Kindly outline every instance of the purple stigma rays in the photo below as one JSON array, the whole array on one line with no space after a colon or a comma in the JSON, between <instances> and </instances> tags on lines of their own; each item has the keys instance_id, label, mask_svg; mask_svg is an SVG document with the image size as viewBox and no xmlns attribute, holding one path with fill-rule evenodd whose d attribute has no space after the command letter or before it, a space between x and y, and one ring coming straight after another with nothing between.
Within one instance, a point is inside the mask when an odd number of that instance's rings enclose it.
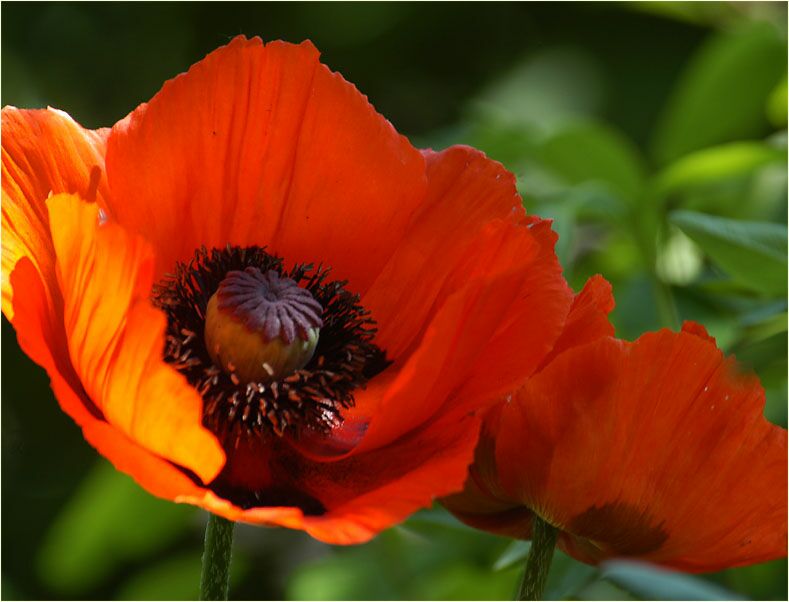
<instances>
[{"instance_id":1,"label":"purple stigma rays","mask_svg":"<svg viewBox=\"0 0 789 602\"><path fill-rule=\"evenodd\" d=\"M297 337L304 341L308 341L310 329L322 328L323 324L322 316L323 308L306 289L302 288L292 279L280 276L275 270L268 270L264 273L256 267L248 267L241 271L230 271L220 285L217 295L220 308L230 312L252 331L261 333L267 343L279 336L285 344L291 344Z\"/></svg>"}]
</instances>

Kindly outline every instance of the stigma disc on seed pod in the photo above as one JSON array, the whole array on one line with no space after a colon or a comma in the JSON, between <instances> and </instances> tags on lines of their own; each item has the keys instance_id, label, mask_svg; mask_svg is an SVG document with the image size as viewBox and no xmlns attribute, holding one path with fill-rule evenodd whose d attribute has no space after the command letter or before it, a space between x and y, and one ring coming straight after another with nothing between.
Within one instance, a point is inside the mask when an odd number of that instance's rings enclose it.
<instances>
[{"instance_id":1,"label":"stigma disc on seed pod","mask_svg":"<svg viewBox=\"0 0 789 602\"><path fill-rule=\"evenodd\" d=\"M281 379L306 366L314 354L320 335L322 307L306 289L299 287L294 280L282 277L272 269L263 274L258 268L247 268L246 270L229 272L209 301L206 309L205 330L206 349L216 365L241 382L267 382Z\"/></svg>"}]
</instances>

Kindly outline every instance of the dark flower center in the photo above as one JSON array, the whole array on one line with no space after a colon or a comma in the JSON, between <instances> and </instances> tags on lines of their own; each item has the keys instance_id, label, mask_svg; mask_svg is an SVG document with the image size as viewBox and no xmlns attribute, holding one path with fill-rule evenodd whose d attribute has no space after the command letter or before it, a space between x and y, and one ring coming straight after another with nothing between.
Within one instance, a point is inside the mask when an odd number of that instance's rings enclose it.
<instances>
[{"instance_id":1,"label":"dark flower center","mask_svg":"<svg viewBox=\"0 0 789 602\"><path fill-rule=\"evenodd\" d=\"M359 302L359 296L346 290L346 281L329 280L329 268L302 263L286 270L281 259L258 247L228 247L224 249L199 249L190 262L177 264L173 273L153 288L153 300L168 316L165 360L182 373L201 395L204 403L203 422L228 448L237 447L241 436L289 435L297 437L303 428L326 433L342 421L342 409L354 406L353 392L386 366L385 354L372 343L376 325ZM229 312L252 332L259 333L264 342L275 340L288 344L308 340L311 331L320 328L320 336L309 359L302 367L277 376L243 381L231 366L218 366L205 343L207 314L210 300L215 294L221 311Z\"/></svg>"}]
</instances>

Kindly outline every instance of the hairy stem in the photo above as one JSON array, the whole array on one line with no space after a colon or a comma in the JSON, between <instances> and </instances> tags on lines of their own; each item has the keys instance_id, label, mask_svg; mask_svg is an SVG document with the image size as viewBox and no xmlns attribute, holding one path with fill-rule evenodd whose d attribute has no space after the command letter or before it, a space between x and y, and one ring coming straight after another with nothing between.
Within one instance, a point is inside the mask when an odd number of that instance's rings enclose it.
<instances>
[{"instance_id":1,"label":"hairy stem","mask_svg":"<svg viewBox=\"0 0 789 602\"><path fill-rule=\"evenodd\" d=\"M527 558L523 577L518 594L518 600L541 600L552 560L557 536L557 529L536 515L532 518L532 544Z\"/></svg>"},{"instance_id":2,"label":"hairy stem","mask_svg":"<svg viewBox=\"0 0 789 602\"><path fill-rule=\"evenodd\" d=\"M200 600L215 601L220 601L228 600L229 586L229 571L231 559L235 523L210 513L206 529L200 588Z\"/></svg>"}]
</instances>

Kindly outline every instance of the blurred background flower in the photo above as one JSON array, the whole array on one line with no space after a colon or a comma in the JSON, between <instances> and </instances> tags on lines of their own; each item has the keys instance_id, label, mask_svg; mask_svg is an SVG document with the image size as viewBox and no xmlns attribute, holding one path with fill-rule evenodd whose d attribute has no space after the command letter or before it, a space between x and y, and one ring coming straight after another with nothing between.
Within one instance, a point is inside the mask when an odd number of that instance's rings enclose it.
<instances>
[{"instance_id":1,"label":"blurred background flower","mask_svg":"<svg viewBox=\"0 0 789 602\"><path fill-rule=\"evenodd\" d=\"M297 42L309 38L322 50L322 61L346 76L416 145L438 149L456 143L475 145L516 173L528 212L554 218L561 237L557 249L573 289L599 271L613 283L618 305L612 315L619 336L632 339L643 332L689 318L704 323L724 350L758 373L767 392L766 416L784 427L787 421L787 336L786 3L660 3L629 4L403 3L34 3L2 6L2 105L63 108L85 127L109 126L156 92L162 83L238 33ZM44 373L18 350L12 327L2 318L2 594L5 599L56 598L196 598L205 513L154 499L98 458L54 400ZM528 542L511 542L466 528L438 507L418 514L364 546L335 549L296 532L239 526L231 590L235 598L352 599L511 599ZM623 563L589 568L557 552L545 596L580 599L786 599L787 563L783 560L701 577L679 576Z\"/></svg>"}]
</instances>

